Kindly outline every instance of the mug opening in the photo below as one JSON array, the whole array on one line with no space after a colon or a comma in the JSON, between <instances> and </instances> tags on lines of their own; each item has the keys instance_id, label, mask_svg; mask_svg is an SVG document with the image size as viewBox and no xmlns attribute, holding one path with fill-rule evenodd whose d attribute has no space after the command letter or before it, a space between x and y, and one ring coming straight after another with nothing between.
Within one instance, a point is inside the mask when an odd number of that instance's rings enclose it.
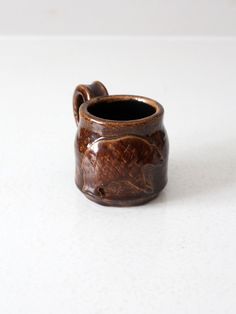
<instances>
[{"instance_id":1,"label":"mug opening","mask_svg":"<svg viewBox=\"0 0 236 314\"><path fill-rule=\"evenodd\" d=\"M104 100L91 104L87 107L87 111L94 116L104 119L108 120L119 121L126 121L142 119L150 116L156 113L156 108L153 106L143 101L138 100L134 99L125 99L127 100L121 99L123 100L118 100L108 101Z\"/></svg>"}]
</instances>

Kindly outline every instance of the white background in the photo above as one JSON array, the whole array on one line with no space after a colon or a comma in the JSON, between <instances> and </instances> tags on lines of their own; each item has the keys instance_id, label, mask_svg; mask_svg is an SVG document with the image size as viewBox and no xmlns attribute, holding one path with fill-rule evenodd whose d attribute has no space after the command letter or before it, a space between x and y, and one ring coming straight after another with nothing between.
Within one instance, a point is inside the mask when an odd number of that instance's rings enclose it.
<instances>
[{"instance_id":1,"label":"white background","mask_svg":"<svg viewBox=\"0 0 236 314\"><path fill-rule=\"evenodd\" d=\"M236 310L236 132L236 98L235 93L236 71L235 1L166 1L114 3L97 2L80 4L61 1L21 2L1 2L0 21L0 143L0 313L9 314L154 314L158 313L169 314L234 314ZM169 181L166 188L157 199L143 206L130 208L102 207L87 200L74 186L74 160L73 143L76 129L72 113L72 96L74 87L79 83L89 83L96 79L102 80L111 94L125 93L146 95L159 101L165 106L165 123L170 139ZM93 19L87 19L89 10Z\"/></svg>"},{"instance_id":2,"label":"white background","mask_svg":"<svg viewBox=\"0 0 236 314\"><path fill-rule=\"evenodd\" d=\"M25 0L0 0L0 35L36 35L78 35L82 36L91 35L123 35L127 36L132 35L138 36L143 35L161 36L186 35L190 36L194 35L203 36L211 35L216 36L236 36L236 0L121 0L117 1L111 0L88 1L84 0L43 0L39 1Z\"/></svg>"}]
</instances>

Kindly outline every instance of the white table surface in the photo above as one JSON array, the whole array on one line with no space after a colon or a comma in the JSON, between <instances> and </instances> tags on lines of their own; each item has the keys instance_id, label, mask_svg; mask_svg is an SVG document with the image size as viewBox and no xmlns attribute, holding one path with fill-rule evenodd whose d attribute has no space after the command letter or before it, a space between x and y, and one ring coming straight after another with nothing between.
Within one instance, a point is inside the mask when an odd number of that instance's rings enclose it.
<instances>
[{"instance_id":1,"label":"white table surface","mask_svg":"<svg viewBox=\"0 0 236 314\"><path fill-rule=\"evenodd\" d=\"M218 314L234 314L236 310L236 40L202 39L164 39L106 40L12 39L0 41L0 276L0 313L5 314L157 314L211 313ZM87 200L74 186L74 159L73 142L76 129L72 114L71 98L75 86L79 83L89 83L97 79L101 80L111 94L137 94L149 96L161 102L165 108L165 122L170 141L169 183L159 198L142 207L126 208L102 207Z\"/></svg>"}]
</instances>

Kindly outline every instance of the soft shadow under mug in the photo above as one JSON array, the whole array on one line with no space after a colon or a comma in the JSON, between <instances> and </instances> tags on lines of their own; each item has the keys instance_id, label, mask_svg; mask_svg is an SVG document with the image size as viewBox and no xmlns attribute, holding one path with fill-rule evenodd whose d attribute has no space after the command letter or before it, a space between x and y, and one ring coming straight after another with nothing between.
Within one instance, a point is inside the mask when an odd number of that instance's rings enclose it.
<instances>
[{"instance_id":1,"label":"soft shadow under mug","mask_svg":"<svg viewBox=\"0 0 236 314\"><path fill-rule=\"evenodd\" d=\"M168 138L163 123L164 108L156 101L142 96L126 95L109 95L104 85L98 80L89 85L78 85L75 90L73 100L73 106L74 116L78 127L75 142L76 168L75 181L78 187L89 199L103 205L120 206L127 206L143 204L157 196L167 183L168 143Z\"/></svg>"}]
</instances>

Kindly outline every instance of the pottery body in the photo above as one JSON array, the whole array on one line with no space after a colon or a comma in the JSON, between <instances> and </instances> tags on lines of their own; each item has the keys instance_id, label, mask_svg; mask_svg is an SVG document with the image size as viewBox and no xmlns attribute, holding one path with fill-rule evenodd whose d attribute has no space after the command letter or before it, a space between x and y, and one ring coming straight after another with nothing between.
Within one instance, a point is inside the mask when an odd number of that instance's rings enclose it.
<instances>
[{"instance_id":1,"label":"pottery body","mask_svg":"<svg viewBox=\"0 0 236 314\"><path fill-rule=\"evenodd\" d=\"M163 123L163 107L155 101L146 97L125 95L109 96L106 89L102 83L97 81L90 85L80 85L75 89L73 106L75 118L78 126L75 142L76 168L75 182L81 191L90 199L103 205L124 206L138 205L146 202L157 196L167 183L168 143L168 138Z\"/></svg>"}]
</instances>

